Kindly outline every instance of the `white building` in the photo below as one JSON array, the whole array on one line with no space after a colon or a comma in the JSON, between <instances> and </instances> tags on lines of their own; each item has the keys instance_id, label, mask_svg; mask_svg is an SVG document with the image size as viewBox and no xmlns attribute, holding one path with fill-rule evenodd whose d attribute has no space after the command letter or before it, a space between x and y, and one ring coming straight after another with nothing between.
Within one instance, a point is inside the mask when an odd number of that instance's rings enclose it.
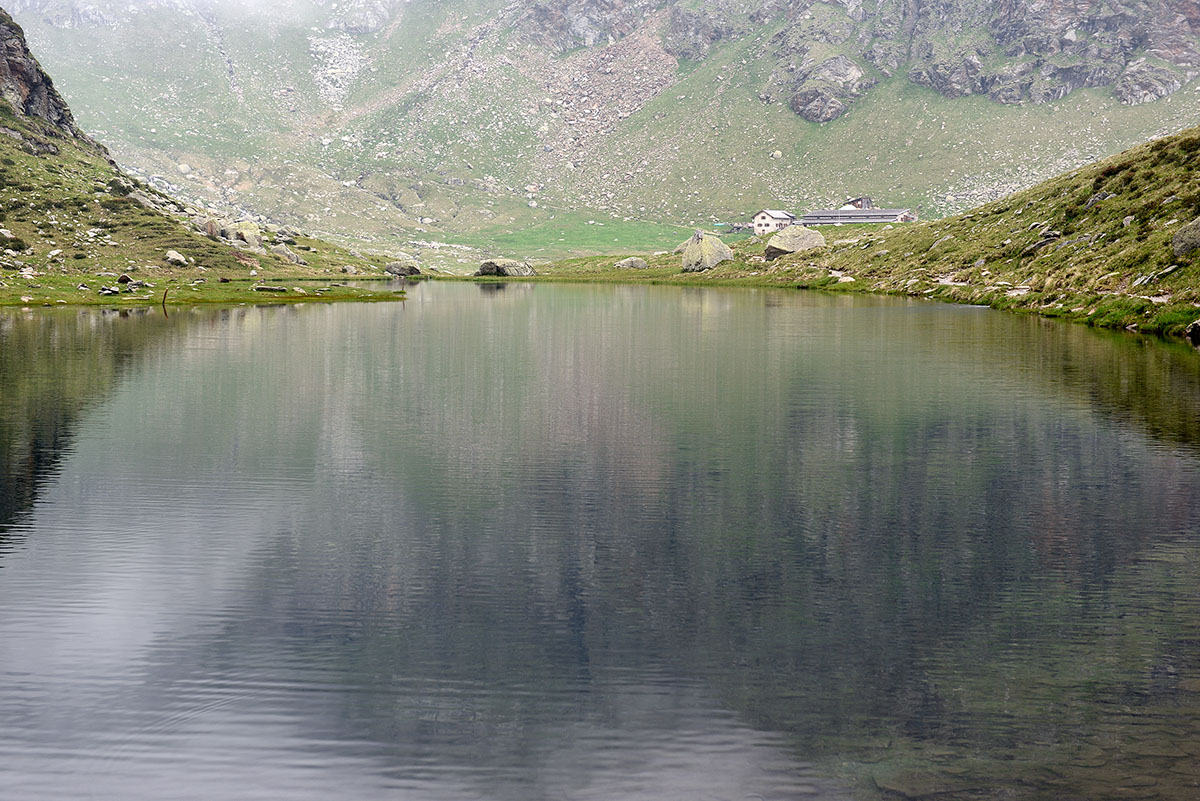
<instances>
[{"instance_id":1,"label":"white building","mask_svg":"<svg viewBox=\"0 0 1200 801\"><path fill-rule=\"evenodd\" d=\"M796 223L796 217L786 211L766 209L756 214L753 219L754 233L759 236L778 231Z\"/></svg>"}]
</instances>

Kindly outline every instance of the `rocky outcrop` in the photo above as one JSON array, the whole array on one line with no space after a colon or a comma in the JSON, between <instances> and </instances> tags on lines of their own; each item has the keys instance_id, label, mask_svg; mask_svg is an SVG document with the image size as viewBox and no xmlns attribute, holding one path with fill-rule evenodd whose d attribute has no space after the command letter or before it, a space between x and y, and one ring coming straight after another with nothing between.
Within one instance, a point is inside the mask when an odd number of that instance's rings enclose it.
<instances>
[{"instance_id":1,"label":"rocky outcrop","mask_svg":"<svg viewBox=\"0 0 1200 801\"><path fill-rule=\"evenodd\" d=\"M1114 88L1114 93L1121 102L1127 105L1134 105L1154 101L1170 95L1181 88L1183 82L1179 73L1166 67L1153 65L1143 58L1130 63L1121 75Z\"/></svg>"},{"instance_id":2,"label":"rocky outcrop","mask_svg":"<svg viewBox=\"0 0 1200 801\"><path fill-rule=\"evenodd\" d=\"M95 145L77 126L67 105L55 89L52 82L29 51L23 31L4 10L0 9L0 96L19 114L38 118L47 122L64 135L83 140Z\"/></svg>"},{"instance_id":3,"label":"rocky outcrop","mask_svg":"<svg viewBox=\"0 0 1200 801\"><path fill-rule=\"evenodd\" d=\"M360 35L374 33L384 28L393 18L401 2L397 0L349 0L337 6L329 23L329 27L353 35Z\"/></svg>"},{"instance_id":4,"label":"rocky outcrop","mask_svg":"<svg viewBox=\"0 0 1200 801\"><path fill-rule=\"evenodd\" d=\"M682 255L682 272L701 272L709 270L723 262L733 260L733 254L730 248L718 237L697 230L692 238L687 242Z\"/></svg>"},{"instance_id":5,"label":"rocky outcrop","mask_svg":"<svg viewBox=\"0 0 1200 801\"><path fill-rule=\"evenodd\" d=\"M474 276L519 277L533 276L537 274L529 263L510 259L492 259L483 262Z\"/></svg>"},{"instance_id":6,"label":"rocky outcrop","mask_svg":"<svg viewBox=\"0 0 1200 801\"><path fill-rule=\"evenodd\" d=\"M708 9L694 9L675 6L670 9L661 36L664 50L679 60L699 61L707 57L713 48L723 41L729 40L744 32L744 26L739 24L736 17L732 19Z\"/></svg>"},{"instance_id":7,"label":"rocky outcrop","mask_svg":"<svg viewBox=\"0 0 1200 801\"><path fill-rule=\"evenodd\" d=\"M1169 95L1200 74L1200 4L1193 0L1152 0L1148 2L1070 3L1011 0L982 6L967 0L943 0L937 3L909 3L898 0L882 0L872 8L846 0L843 14L809 12L807 3L792 13L786 26L767 45L779 63L761 93L767 102L786 102L799 115L820 123L840 116L882 76L905 73L910 81L950 97L983 95L1004 104L1052 102L1082 87L1110 87L1120 102L1130 105L1149 102Z\"/></svg>"},{"instance_id":8,"label":"rocky outcrop","mask_svg":"<svg viewBox=\"0 0 1200 801\"><path fill-rule=\"evenodd\" d=\"M655 0L544 0L535 3L523 14L519 24L529 37L560 53L582 46L588 47L610 43L635 31L649 14L656 10L660 3Z\"/></svg>"},{"instance_id":9,"label":"rocky outcrop","mask_svg":"<svg viewBox=\"0 0 1200 801\"><path fill-rule=\"evenodd\" d=\"M1182 227L1175 235L1172 243L1175 256L1181 258L1192 254L1200 250L1200 217Z\"/></svg>"},{"instance_id":10,"label":"rocky outcrop","mask_svg":"<svg viewBox=\"0 0 1200 801\"><path fill-rule=\"evenodd\" d=\"M812 229L799 225L792 225L773 235L767 244L764 255L770 261L785 255L812 250L824 247L826 242L822 234Z\"/></svg>"}]
</instances>

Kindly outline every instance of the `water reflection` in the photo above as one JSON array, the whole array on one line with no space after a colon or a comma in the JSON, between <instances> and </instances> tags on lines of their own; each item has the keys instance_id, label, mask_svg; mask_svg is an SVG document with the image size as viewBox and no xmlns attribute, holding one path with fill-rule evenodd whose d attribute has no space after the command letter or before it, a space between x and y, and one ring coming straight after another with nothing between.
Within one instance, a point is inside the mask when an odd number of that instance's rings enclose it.
<instances>
[{"instance_id":1,"label":"water reflection","mask_svg":"<svg viewBox=\"0 0 1200 801\"><path fill-rule=\"evenodd\" d=\"M1191 798L1200 671L1193 642L1200 615L1194 422L1200 390L1194 354L998 314L915 303L793 294L511 285L501 292L423 283L404 306L245 309L197 315L128 352L122 376L79 392L60 466L40 480L41 501L11 527L32 545L5 557L0 628L0 692L0 780L26 799L71 796L84 777L102 798L151 787L160 798L252 797L573 798L780 798L950 794L970 798L1109 797L1115 785L1152 787L1156 798ZM53 350L55 319L43 319L47 340L32 351Z\"/></svg>"}]
</instances>

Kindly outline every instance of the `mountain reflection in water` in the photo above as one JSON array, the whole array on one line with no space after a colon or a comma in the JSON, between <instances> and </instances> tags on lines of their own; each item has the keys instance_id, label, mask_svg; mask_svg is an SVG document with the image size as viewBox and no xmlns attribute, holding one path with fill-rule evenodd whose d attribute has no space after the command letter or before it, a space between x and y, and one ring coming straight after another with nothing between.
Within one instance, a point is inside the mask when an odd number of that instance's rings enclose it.
<instances>
[{"instance_id":1,"label":"mountain reflection in water","mask_svg":"<svg viewBox=\"0 0 1200 801\"><path fill-rule=\"evenodd\" d=\"M0 317L4 471L0 556L0 786L25 799L95 796L487 799L908 797L1067 798L1195 797L1200 739L1200 511L1197 442L1200 360L1189 350L985 311L882 299L774 292L512 285L486 293L471 285L421 284L404 305L236 309L124 320L83 313Z\"/></svg>"}]
</instances>

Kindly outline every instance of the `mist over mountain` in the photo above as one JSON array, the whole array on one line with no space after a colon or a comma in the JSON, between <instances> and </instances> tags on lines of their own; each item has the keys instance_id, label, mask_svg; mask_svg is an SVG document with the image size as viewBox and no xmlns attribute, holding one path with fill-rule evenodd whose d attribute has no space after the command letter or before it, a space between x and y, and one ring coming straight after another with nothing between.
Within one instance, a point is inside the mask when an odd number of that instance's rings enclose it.
<instances>
[{"instance_id":1,"label":"mist over mountain","mask_svg":"<svg viewBox=\"0 0 1200 801\"><path fill-rule=\"evenodd\" d=\"M234 3L223 0L10 0L9 5L80 118L131 169L193 200L249 210L364 241L485 238L525 228L581 222L573 214L686 225L740 218L760 205L812 208L860 192L934 216L978 204L1132 144L1200 122L1195 80L1200 73L1200 4L1190 0L1127 2L845 0L841 2L590 0L534 2L487 0L372 0Z\"/></svg>"}]
</instances>

